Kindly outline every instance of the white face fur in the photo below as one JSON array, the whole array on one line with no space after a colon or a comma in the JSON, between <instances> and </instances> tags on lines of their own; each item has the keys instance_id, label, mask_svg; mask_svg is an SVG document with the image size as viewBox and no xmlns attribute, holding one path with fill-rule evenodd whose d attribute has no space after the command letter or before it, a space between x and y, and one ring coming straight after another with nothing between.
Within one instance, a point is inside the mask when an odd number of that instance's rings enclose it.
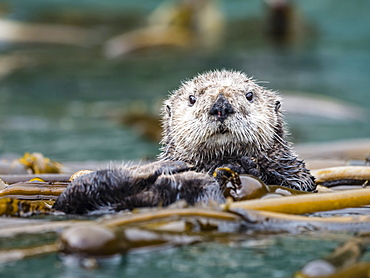
<instances>
[{"instance_id":1,"label":"white face fur","mask_svg":"<svg viewBox=\"0 0 370 278\"><path fill-rule=\"evenodd\" d=\"M260 86L240 72L222 70L204 73L182 84L180 88L172 93L169 99L165 101L163 109L163 124L164 130L162 143L164 144L162 158L176 159L196 162L222 158L230 156L252 155L271 146L273 140L276 135L276 126L281 125L280 102L280 97L274 92ZM210 112L212 107L221 94L233 111L220 121L219 115Z\"/></svg>"}]
</instances>

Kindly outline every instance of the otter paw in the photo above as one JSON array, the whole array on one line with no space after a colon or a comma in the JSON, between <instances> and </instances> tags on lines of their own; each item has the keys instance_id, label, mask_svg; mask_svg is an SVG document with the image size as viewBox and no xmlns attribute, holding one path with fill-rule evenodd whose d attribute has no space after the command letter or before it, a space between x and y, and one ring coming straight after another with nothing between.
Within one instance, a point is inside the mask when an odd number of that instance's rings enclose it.
<instances>
[{"instance_id":1,"label":"otter paw","mask_svg":"<svg viewBox=\"0 0 370 278\"><path fill-rule=\"evenodd\" d=\"M255 161L253 161L250 157L244 156L241 159L241 164L243 168L245 173L248 174L255 176L255 177L259 177L260 175L260 171L258 168L258 166Z\"/></svg>"},{"instance_id":2,"label":"otter paw","mask_svg":"<svg viewBox=\"0 0 370 278\"><path fill-rule=\"evenodd\" d=\"M136 165L129 168L129 170L134 171L136 177L139 178L153 177L156 179L159 175L164 174L170 174L178 173L186 171L191 170L192 166L192 165L182 161L156 161L158 162L153 162L148 164L140 165Z\"/></svg>"},{"instance_id":3,"label":"otter paw","mask_svg":"<svg viewBox=\"0 0 370 278\"><path fill-rule=\"evenodd\" d=\"M183 172L191 170L193 166L191 164L181 161L160 161L158 162L157 162L159 167L157 171L162 174L171 174Z\"/></svg>"}]
</instances>

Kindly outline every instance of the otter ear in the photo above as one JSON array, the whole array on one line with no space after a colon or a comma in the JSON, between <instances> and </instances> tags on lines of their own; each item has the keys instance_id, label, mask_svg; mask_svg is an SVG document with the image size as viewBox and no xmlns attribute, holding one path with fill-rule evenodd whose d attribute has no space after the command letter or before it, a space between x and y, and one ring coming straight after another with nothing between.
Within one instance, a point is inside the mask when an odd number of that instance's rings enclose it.
<instances>
[{"instance_id":1,"label":"otter ear","mask_svg":"<svg viewBox=\"0 0 370 278\"><path fill-rule=\"evenodd\" d=\"M169 117L171 117L171 109L169 105L166 105L166 111Z\"/></svg>"},{"instance_id":2,"label":"otter ear","mask_svg":"<svg viewBox=\"0 0 370 278\"><path fill-rule=\"evenodd\" d=\"M279 108L280 110L281 105L280 101L276 101L275 104L275 112L278 112Z\"/></svg>"}]
</instances>

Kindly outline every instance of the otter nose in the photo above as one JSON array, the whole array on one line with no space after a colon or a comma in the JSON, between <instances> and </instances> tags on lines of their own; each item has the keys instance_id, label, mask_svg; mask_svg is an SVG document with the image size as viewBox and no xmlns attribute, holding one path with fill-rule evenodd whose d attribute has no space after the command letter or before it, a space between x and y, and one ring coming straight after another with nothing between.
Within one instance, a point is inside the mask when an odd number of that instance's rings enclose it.
<instances>
[{"instance_id":1,"label":"otter nose","mask_svg":"<svg viewBox=\"0 0 370 278\"><path fill-rule=\"evenodd\" d=\"M210 110L210 114L216 116L219 121L224 122L224 121L230 114L234 113L234 109L233 108L226 98L225 98L223 94L221 93L218 97L216 101L212 106Z\"/></svg>"}]
</instances>

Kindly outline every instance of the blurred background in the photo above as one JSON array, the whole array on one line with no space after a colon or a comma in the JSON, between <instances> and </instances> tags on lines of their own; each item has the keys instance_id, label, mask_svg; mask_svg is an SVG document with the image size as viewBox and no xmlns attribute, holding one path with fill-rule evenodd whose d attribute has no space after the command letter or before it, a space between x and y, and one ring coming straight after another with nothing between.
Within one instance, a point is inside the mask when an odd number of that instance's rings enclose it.
<instances>
[{"instance_id":1,"label":"blurred background","mask_svg":"<svg viewBox=\"0 0 370 278\"><path fill-rule=\"evenodd\" d=\"M370 110L369 106L370 70L370 1L322 0L300 1L268 0L223 0L175 0L171 1L149 0L52 0L1 0L0 5L0 153L1 157L20 156L25 152L40 152L54 160L65 161L154 159L158 153L160 130L158 123L159 110L162 100L184 80L204 71L223 68L241 70L259 80L263 86L280 91L284 98L283 107L286 111L292 139L296 143L335 141L370 137Z\"/></svg>"}]
</instances>

